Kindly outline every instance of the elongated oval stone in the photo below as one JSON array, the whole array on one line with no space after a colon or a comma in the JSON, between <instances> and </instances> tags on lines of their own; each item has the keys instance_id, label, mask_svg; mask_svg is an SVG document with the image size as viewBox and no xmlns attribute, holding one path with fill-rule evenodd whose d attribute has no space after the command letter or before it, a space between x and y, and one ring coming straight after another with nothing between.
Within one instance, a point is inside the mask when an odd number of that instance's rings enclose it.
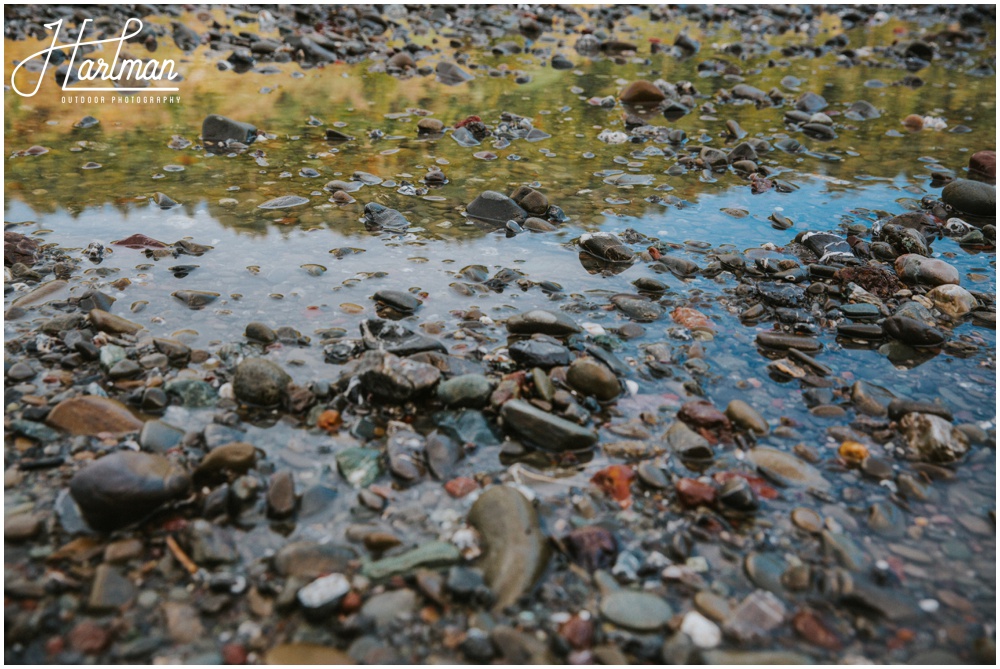
<instances>
[{"instance_id":1,"label":"elongated oval stone","mask_svg":"<svg viewBox=\"0 0 1000 669\"><path fill-rule=\"evenodd\" d=\"M469 512L468 521L480 534L484 547L484 553L481 562L486 582L497 597L495 609L500 609L516 602L518 598L532 587L546 566L549 556L548 544L541 530L537 514L529 501L519 492L513 488L505 486L495 486L482 493Z\"/></svg>"}]
</instances>

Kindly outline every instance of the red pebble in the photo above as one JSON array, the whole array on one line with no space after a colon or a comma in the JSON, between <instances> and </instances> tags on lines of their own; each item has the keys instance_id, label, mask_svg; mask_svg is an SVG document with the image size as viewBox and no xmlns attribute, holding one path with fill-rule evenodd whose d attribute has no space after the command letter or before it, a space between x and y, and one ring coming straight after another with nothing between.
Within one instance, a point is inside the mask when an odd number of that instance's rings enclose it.
<instances>
[{"instance_id":1,"label":"red pebble","mask_svg":"<svg viewBox=\"0 0 1000 669\"><path fill-rule=\"evenodd\" d=\"M479 487L477 483L472 479L467 477L458 477L447 482L444 486L447 493L454 498L461 498L471 493Z\"/></svg>"},{"instance_id":2,"label":"red pebble","mask_svg":"<svg viewBox=\"0 0 1000 669\"><path fill-rule=\"evenodd\" d=\"M223 663L229 665L242 665L247 663L248 654L245 648L240 643L228 643L223 646L221 651Z\"/></svg>"}]
</instances>

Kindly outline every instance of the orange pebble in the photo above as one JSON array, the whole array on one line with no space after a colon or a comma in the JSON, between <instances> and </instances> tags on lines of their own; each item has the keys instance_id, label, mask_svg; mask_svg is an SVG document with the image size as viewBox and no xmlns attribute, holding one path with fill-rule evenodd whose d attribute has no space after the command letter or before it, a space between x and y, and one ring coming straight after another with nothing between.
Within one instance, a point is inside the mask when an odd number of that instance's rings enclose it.
<instances>
[{"instance_id":1,"label":"orange pebble","mask_svg":"<svg viewBox=\"0 0 1000 669\"><path fill-rule=\"evenodd\" d=\"M331 433L336 432L339 428L342 422L340 412L333 410L324 410L319 416L317 420L317 427Z\"/></svg>"},{"instance_id":2,"label":"orange pebble","mask_svg":"<svg viewBox=\"0 0 1000 669\"><path fill-rule=\"evenodd\" d=\"M839 448L839 455L845 460L850 463L859 463L869 456L868 448L863 444L853 441L844 441Z\"/></svg>"}]
</instances>

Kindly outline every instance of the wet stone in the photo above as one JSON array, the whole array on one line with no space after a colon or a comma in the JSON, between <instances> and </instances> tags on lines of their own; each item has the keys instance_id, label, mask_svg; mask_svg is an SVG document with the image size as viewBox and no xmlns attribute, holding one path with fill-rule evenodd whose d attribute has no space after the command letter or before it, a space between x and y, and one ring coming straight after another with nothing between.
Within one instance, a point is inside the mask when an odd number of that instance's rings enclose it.
<instances>
[{"instance_id":1,"label":"wet stone","mask_svg":"<svg viewBox=\"0 0 1000 669\"><path fill-rule=\"evenodd\" d=\"M424 544L407 552L375 561L363 563L361 573L368 578L378 580L385 579L397 575L410 573L421 567L437 567L448 566L459 561L460 555L458 548L450 543L437 541Z\"/></svg>"},{"instance_id":2,"label":"wet stone","mask_svg":"<svg viewBox=\"0 0 1000 669\"><path fill-rule=\"evenodd\" d=\"M472 201L465 209L469 217L495 224L503 224L510 220L522 224L528 216L528 212L509 197L495 191L485 191Z\"/></svg>"},{"instance_id":3,"label":"wet stone","mask_svg":"<svg viewBox=\"0 0 1000 669\"><path fill-rule=\"evenodd\" d=\"M554 336L564 336L581 332L581 328L569 317L560 313L539 309L534 309L508 318L506 324L507 330L512 334L530 335L535 334L546 334Z\"/></svg>"},{"instance_id":4,"label":"wet stone","mask_svg":"<svg viewBox=\"0 0 1000 669\"><path fill-rule=\"evenodd\" d=\"M129 605L135 597L135 585L116 568L109 565L98 565L87 601L87 608L93 611L109 612Z\"/></svg>"},{"instance_id":5,"label":"wet stone","mask_svg":"<svg viewBox=\"0 0 1000 669\"><path fill-rule=\"evenodd\" d=\"M805 487L823 490L828 489L830 484L818 469L790 454L772 447L758 446L747 453L748 459L767 477L782 485L793 487Z\"/></svg>"},{"instance_id":6,"label":"wet stone","mask_svg":"<svg viewBox=\"0 0 1000 669\"><path fill-rule=\"evenodd\" d=\"M201 135L203 140L211 144L224 144L229 141L247 144L253 143L257 135L257 128L250 124L237 121L218 115L214 114L206 117L203 121Z\"/></svg>"},{"instance_id":7,"label":"wet stone","mask_svg":"<svg viewBox=\"0 0 1000 669\"><path fill-rule=\"evenodd\" d=\"M601 401L611 401L621 394L622 388L614 372L605 365L593 358L583 357L576 360L571 364L566 376L567 382L571 388L584 395L590 395Z\"/></svg>"},{"instance_id":8,"label":"wet stone","mask_svg":"<svg viewBox=\"0 0 1000 669\"><path fill-rule=\"evenodd\" d=\"M614 263L631 263L636 255L627 247L621 241L617 236L611 233L587 233L580 238L580 246L587 252L604 261Z\"/></svg>"},{"instance_id":9,"label":"wet stone","mask_svg":"<svg viewBox=\"0 0 1000 669\"><path fill-rule=\"evenodd\" d=\"M357 558L356 551L352 548L331 542L322 544L304 541L297 541L283 545L275 554L272 560L276 573L286 577L294 577L307 580L315 579L327 573L346 571L352 561Z\"/></svg>"},{"instance_id":10,"label":"wet stone","mask_svg":"<svg viewBox=\"0 0 1000 669\"><path fill-rule=\"evenodd\" d=\"M278 405L287 394L287 388L292 378L274 362L258 358L250 358L243 361L237 366L233 379L233 389L238 399L252 405L268 407Z\"/></svg>"},{"instance_id":11,"label":"wet stone","mask_svg":"<svg viewBox=\"0 0 1000 669\"><path fill-rule=\"evenodd\" d=\"M742 400L737 399L730 402L727 406L725 412L726 416L736 425L755 433L759 435L766 435L769 430L769 425L760 414L752 407Z\"/></svg>"},{"instance_id":12,"label":"wet stone","mask_svg":"<svg viewBox=\"0 0 1000 669\"><path fill-rule=\"evenodd\" d=\"M665 312L665 308L659 304L639 295L622 294L611 297L611 301L617 309L633 320L640 322L651 322L657 320L662 317Z\"/></svg>"},{"instance_id":13,"label":"wet stone","mask_svg":"<svg viewBox=\"0 0 1000 669\"><path fill-rule=\"evenodd\" d=\"M917 458L931 462L947 463L955 461L969 451L968 440L964 433L939 416L923 413L907 413L900 421L900 429L905 438L909 453Z\"/></svg>"},{"instance_id":14,"label":"wet stone","mask_svg":"<svg viewBox=\"0 0 1000 669\"><path fill-rule=\"evenodd\" d=\"M515 342L508 347L511 358L522 367L540 367L546 369L556 366L568 365L572 359L570 350L564 346L557 340L546 335L533 335L532 338Z\"/></svg>"},{"instance_id":15,"label":"wet stone","mask_svg":"<svg viewBox=\"0 0 1000 669\"><path fill-rule=\"evenodd\" d=\"M961 214L967 214L976 216L991 217L996 216L996 189L994 185L966 179L956 179L944 187L941 196L944 203Z\"/></svg>"},{"instance_id":16,"label":"wet stone","mask_svg":"<svg viewBox=\"0 0 1000 669\"><path fill-rule=\"evenodd\" d=\"M97 435L102 433L121 434L136 432L142 428L142 421L134 417L123 404L111 399L97 396L80 396L64 400L54 407L46 419L49 425L74 435Z\"/></svg>"},{"instance_id":17,"label":"wet stone","mask_svg":"<svg viewBox=\"0 0 1000 669\"><path fill-rule=\"evenodd\" d=\"M70 483L70 492L90 525L98 530L109 531L138 521L164 504L186 496L190 490L191 482L187 474L165 458L161 456L124 451L109 455L84 468L74 476Z\"/></svg>"},{"instance_id":18,"label":"wet stone","mask_svg":"<svg viewBox=\"0 0 1000 669\"><path fill-rule=\"evenodd\" d=\"M375 293L373 297L378 302L403 313L411 313L417 310L423 304L418 298L411 294L406 292L393 290L380 290Z\"/></svg>"},{"instance_id":19,"label":"wet stone","mask_svg":"<svg viewBox=\"0 0 1000 669\"><path fill-rule=\"evenodd\" d=\"M667 602L654 594L629 590L620 590L602 598L600 608L601 616L618 626L637 631L644 632L655 631L663 627L672 616L673 612Z\"/></svg>"},{"instance_id":20,"label":"wet stone","mask_svg":"<svg viewBox=\"0 0 1000 669\"><path fill-rule=\"evenodd\" d=\"M370 203L365 205L364 212L364 223L366 228L373 231L386 230L393 232L399 232L404 231L409 227L410 223L402 213L396 210L384 206L377 203Z\"/></svg>"},{"instance_id":21,"label":"wet stone","mask_svg":"<svg viewBox=\"0 0 1000 669\"><path fill-rule=\"evenodd\" d=\"M441 376L440 370L432 365L407 358L400 358L390 353L379 351L368 351L363 355L358 377L366 391L384 400L399 402L427 393L436 385Z\"/></svg>"},{"instance_id":22,"label":"wet stone","mask_svg":"<svg viewBox=\"0 0 1000 669\"><path fill-rule=\"evenodd\" d=\"M440 382L437 388L437 397L445 406L480 408L487 404L493 388L488 378L480 374L465 374Z\"/></svg>"},{"instance_id":23,"label":"wet stone","mask_svg":"<svg viewBox=\"0 0 1000 669\"><path fill-rule=\"evenodd\" d=\"M470 510L468 521L479 533L482 539L484 552L480 563L486 582L496 597L496 608L504 607L513 603L532 586L546 566L549 554L547 541L541 531L537 514L529 501L520 493L512 488L504 486L494 486L480 496Z\"/></svg>"},{"instance_id":24,"label":"wet stone","mask_svg":"<svg viewBox=\"0 0 1000 669\"><path fill-rule=\"evenodd\" d=\"M544 411L522 400L512 400L504 403L501 414L505 428L529 442L549 450L561 451L570 450L580 450L588 448L597 442L597 434L593 431Z\"/></svg>"}]
</instances>

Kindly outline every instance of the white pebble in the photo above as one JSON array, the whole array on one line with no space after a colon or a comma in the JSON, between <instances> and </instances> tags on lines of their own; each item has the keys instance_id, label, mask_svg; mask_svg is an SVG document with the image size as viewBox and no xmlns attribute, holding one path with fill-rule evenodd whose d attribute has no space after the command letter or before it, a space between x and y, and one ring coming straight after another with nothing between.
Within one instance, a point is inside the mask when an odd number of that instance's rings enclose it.
<instances>
[{"instance_id":1,"label":"white pebble","mask_svg":"<svg viewBox=\"0 0 1000 669\"><path fill-rule=\"evenodd\" d=\"M936 612L939 608L939 601L932 599L924 599L919 602L919 607L924 611L930 613Z\"/></svg>"},{"instance_id":2,"label":"white pebble","mask_svg":"<svg viewBox=\"0 0 1000 669\"><path fill-rule=\"evenodd\" d=\"M684 633L691 639L694 644L700 648L707 649L717 647L721 641L721 631L717 625L696 611L692 611L686 614L681 625L680 631Z\"/></svg>"}]
</instances>

